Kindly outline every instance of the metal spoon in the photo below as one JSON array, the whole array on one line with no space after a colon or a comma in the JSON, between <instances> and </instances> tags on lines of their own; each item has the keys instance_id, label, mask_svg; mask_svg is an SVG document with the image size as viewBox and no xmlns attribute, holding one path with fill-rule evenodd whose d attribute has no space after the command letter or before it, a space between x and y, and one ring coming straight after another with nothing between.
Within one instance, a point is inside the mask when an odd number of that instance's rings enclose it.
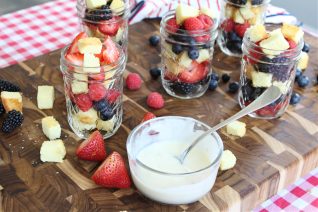
<instances>
[{"instance_id":1,"label":"metal spoon","mask_svg":"<svg viewBox=\"0 0 318 212\"><path fill-rule=\"evenodd\" d=\"M223 127L231 122L236 120L244 116L261 108L270 104L278 99L281 95L280 89L279 88L275 86L271 86L260 96L250 104L244 108L234 115L222 122L218 124L195 139L190 146L183 151L180 155L176 156L175 157L179 160L182 165L185 159L185 158L193 147L198 143L206 136L219 129Z\"/></svg>"}]
</instances>

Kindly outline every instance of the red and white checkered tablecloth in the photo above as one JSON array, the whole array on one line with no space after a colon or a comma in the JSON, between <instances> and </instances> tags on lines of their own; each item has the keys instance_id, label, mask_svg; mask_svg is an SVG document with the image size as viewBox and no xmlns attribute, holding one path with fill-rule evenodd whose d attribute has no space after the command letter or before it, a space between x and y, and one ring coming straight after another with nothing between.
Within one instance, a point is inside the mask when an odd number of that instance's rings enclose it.
<instances>
[{"instance_id":1,"label":"red and white checkered tablecloth","mask_svg":"<svg viewBox=\"0 0 318 212\"><path fill-rule=\"evenodd\" d=\"M37 56L42 55L62 47L71 42L72 38L80 31L78 20L76 14L76 0L57 0L12 13L0 17L0 68L2 68L16 63L22 61L30 59Z\"/></svg>"},{"instance_id":2,"label":"red and white checkered tablecloth","mask_svg":"<svg viewBox=\"0 0 318 212\"><path fill-rule=\"evenodd\" d=\"M294 184L283 190L263 203L253 211L256 212L274 212L279 211L296 212L300 211L309 212L313 212L318 211L318 167L312 171L305 177L298 180Z\"/></svg>"}]
</instances>

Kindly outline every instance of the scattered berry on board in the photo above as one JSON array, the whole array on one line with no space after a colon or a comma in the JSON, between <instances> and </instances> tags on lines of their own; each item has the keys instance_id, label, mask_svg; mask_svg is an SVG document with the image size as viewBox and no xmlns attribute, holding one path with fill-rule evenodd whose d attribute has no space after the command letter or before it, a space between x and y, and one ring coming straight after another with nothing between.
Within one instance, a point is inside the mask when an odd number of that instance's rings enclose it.
<instances>
[{"instance_id":1,"label":"scattered berry on board","mask_svg":"<svg viewBox=\"0 0 318 212\"><path fill-rule=\"evenodd\" d=\"M14 110L10 111L9 111L6 118L5 119L2 125L2 131L5 133L9 133L11 132L18 127L21 126L22 122L23 122L24 118L21 112Z\"/></svg>"},{"instance_id":2,"label":"scattered berry on board","mask_svg":"<svg viewBox=\"0 0 318 212\"><path fill-rule=\"evenodd\" d=\"M291 105L295 105L299 103L301 99L301 98L300 94L293 92L291 96L290 103Z\"/></svg>"},{"instance_id":3,"label":"scattered berry on board","mask_svg":"<svg viewBox=\"0 0 318 212\"><path fill-rule=\"evenodd\" d=\"M218 81L214 79L211 79L210 83L209 84L209 88L208 86L209 90L215 90L218 86Z\"/></svg>"},{"instance_id":4,"label":"scattered berry on board","mask_svg":"<svg viewBox=\"0 0 318 212\"><path fill-rule=\"evenodd\" d=\"M94 161L103 161L106 157L106 152L104 144L103 136L101 134L98 130L96 130L84 141L79 145L76 151L76 155L79 156L77 157L83 160Z\"/></svg>"},{"instance_id":5,"label":"scattered berry on board","mask_svg":"<svg viewBox=\"0 0 318 212\"><path fill-rule=\"evenodd\" d=\"M20 87L8 81L2 80L0 78L0 92L3 91L18 92L20 91Z\"/></svg>"},{"instance_id":6,"label":"scattered berry on board","mask_svg":"<svg viewBox=\"0 0 318 212\"><path fill-rule=\"evenodd\" d=\"M160 41L160 36L158 35L153 35L149 38L149 42L151 46L155 46L154 47L158 45Z\"/></svg>"},{"instance_id":7,"label":"scattered berry on board","mask_svg":"<svg viewBox=\"0 0 318 212\"><path fill-rule=\"evenodd\" d=\"M236 93L238 91L240 86L238 82L231 82L229 85L229 92L232 93Z\"/></svg>"},{"instance_id":8,"label":"scattered berry on board","mask_svg":"<svg viewBox=\"0 0 318 212\"><path fill-rule=\"evenodd\" d=\"M297 79L298 86L302 88L304 88L308 86L310 81L308 76L302 75Z\"/></svg>"},{"instance_id":9,"label":"scattered berry on board","mask_svg":"<svg viewBox=\"0 0 318 212\"><path fill-rule=\"evenodd\" d=\"M227 83L230 79L230 76L227 74L222 74L221 78L223 82L223 83Z\"/></svg>"},{"instance_id":10,"label":"scattered berry on board","mask_svg":"<svg viewBox=\"0 0 318 212\"><path fill-rule=\"evenodd\" d=\"M156 109L160 109L164 107L164 100L162 96L162 95L157 92L153 92L149 94L147 98L147 105L151 108Z\"/></svg>"},{"instance_id":11,"label":"scattered berry on board","mask_svg":"<svg viewBox=\"0 0 318 212\"><path fill-rule=\"evenodd\" d=\"M139 74L135 73L129 73L126 79L126 87L130 90L137 90L141 88L142 80Z\"/></svg>"},{"instance_id":12,"label":"scattered berry on board","mask_svg":"<svg viewBox=\"0 0 318 212\"><path fill-rule=\"evenodd\" d=\"M143 118L141 122L144 122L157 117L156 116L156 115L150 112L146 112L148 113L145 113Z\"/></svg>"},{"instance_id":13,"label":"scattered berry on board","mask_svg":"<svg viewBox=\"0 0 318 212\"><path fill-rule=\"evenodd\" d=\"M161 72L162 71L158 68L151 68L150 70L150 74L153 80L154 78L154 80L157 79L159 76L160 78Z\"/></svg>"}]
</instances>

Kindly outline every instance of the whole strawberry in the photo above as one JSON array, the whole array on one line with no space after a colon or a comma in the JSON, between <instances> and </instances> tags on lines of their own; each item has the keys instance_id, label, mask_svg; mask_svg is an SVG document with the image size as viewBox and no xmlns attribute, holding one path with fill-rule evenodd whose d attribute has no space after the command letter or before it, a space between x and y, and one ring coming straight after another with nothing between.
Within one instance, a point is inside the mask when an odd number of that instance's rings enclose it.
<instances>
[{"instance_id":1,"label":"whole strawberry","mask_svg":"<svg viewBox=\"0 0 318 212\"><path fill-rule=\"evenodd\" d=\"M154 113L148 112L144 115L144 116L141 123L142 123L151 119L156 118L156 115L152 114Z\"/></svg>"},{"instance_id":2,"label":"whole strawberry","mask_svg":"<svg viewBox=\"0 0 318 212\"><path fill-rule=\"evenodd\" d=\"M129 73L126 79L126 87L130 90L137 90L141 87L142 81L140 76L138 75L140 74L134 73Z\"/></svg>"},{"instance_id":3,"label":"whole strawberry","mask_svg":"<svg viewBox=\"0 0 318 212\"><path fill-rule=\"evenodd\" d=\"M76 155L79 156L77 157L83 160L96 161L103 161L106 157L106 152L103 138L101 134L98 130L96 130L83 142L80 144L76 151Z\"/></svg>"},{"instance_id":4,"label":"whole strawberry","mask_svg":"<svg viewBox=\"0 0 318 212\"><path fill-rule=\"evenodd\" d=\"M164 100L162 96L162 95L157 92L153 92L149 94L147 98L147 105L152 108L156 109L160 109L160 108L164 107Z\"/></svg>"},{"instance_id":5,"label":"whole strawberry","mask_svg":"<svg viewBox=\"0 0 318 212\"><path fill-rule=\"evenodd\" d=\"M127 170L125 166L124 160L121 155L117 152L114 151L111 155L109 155L92 176L92 180L97 184L108 188L129 188L131 185L131 181Z\"/></svg>"}]
</instances>

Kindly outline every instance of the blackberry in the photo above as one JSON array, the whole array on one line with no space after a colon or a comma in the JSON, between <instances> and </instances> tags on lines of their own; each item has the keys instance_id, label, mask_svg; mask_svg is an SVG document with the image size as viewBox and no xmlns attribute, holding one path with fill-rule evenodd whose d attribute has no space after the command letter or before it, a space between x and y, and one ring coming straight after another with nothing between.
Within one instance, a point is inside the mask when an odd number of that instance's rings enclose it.
<instances>
[{"instance_id":1,"label":"blackberry","mask_svg":"<svg viewBox=\"0 0 318 212\"><path fill-rule=\"evenodd\" d=\"M228 1L234 4L243 5L245 5L247 2L247 0L230 0Z\"/></svg>"},{"instance_id":2,"label":"blackberry","mask_svg":"<svg viewBox=\"0 0 318 212\"><path fill-rule=\"evenodd\" d=\"M8 133L13 131L13 130L21 125L24 119L23 115L19 111L13 110L11 112L10 110L7 116L2 125L2 130L4 133Z\"/></svg>"},{"instance_id":3,"label":"blackberry","mask_svg":"<svg viewBox=\"0 0 318 212\"><path fill-rule=\"evenodd\" d=\"M267 57L263 57L261 60L265 62L259 62L256 66L257 70L261 72L268 73L272 73L275 78L279 81L283 81L283 82L289 79L290 75L290 72L291 68L288 63L290 62L290 59L285 57L276 57L272 59L271 59Z\"/></svg>"},{"instance_id":4,"label":"blackberry","mask_svg":"<svg viewBox=\"0 0 318 212\"><path fill-rule=\"evenodd\" d=\"M222 74L221 78L224 83L226 83L230 80L230 76L227 74Z\"/></svg>"},{"instance_id":5,"label":"blackberry","mask_svg":"<svg viewBox=\"0 0 318 212\"><path fill-rule=\"evenodd\" d=\"M253 0L251 1L252 5L261 5L263 2L263 0Z\"/></svg>"},{"instance_id":6,"label":"blackberry","mask_svg":"<svg viewBox=\"0 0 318 212\"><path fill-rule=\"evenodd\" d=\"M149 39L149 41L150 45L155 47L156 46L158 45L160 41L160 37L157 35L152 35Z\"/></svg>"},{"instance_id":7,"label":"blackberry","mask_svg":"<svg viewBox=\"0 0 318 212\"><path fill-rule=\"evenodd\" d=\"M85 19L96 22L108 20L112 19L112 11L111 11L109 6L108 5L104 5L100 7L102 8L96 9L86 9L85 12Z\"/></svg>"},{"instance_id":8,"label":"blackberry","mask_svg":"<svg viewBox=\"0 0 318 212\"><path fill-rule=\"evenodd\" d=\"M3 91L18 92L20 92L21 89L19 88L20 87L8 81L2 80L0 78L0 92Z\"/></svg>"},{"instance_id":9,"label":"blackberry","mask_svg":"<svg viewBox=\"0 0 318 212\"><path fill-rule=\"evenodd\" d=\"M158 68L151 68L150 70L150 74L153 79L157 79L161 74L161 70Z\"/></svg>"},{"instance_id":10,"label":"blackberry","mask_svg":"<svg viewBox=\"0 0 318 212\"><path fill-rule=\"evenodd\" d=\"M196 85L188 83L179 82L176 82L170 87L175 91L173 92L181 94L186 95L191 93L196 89Z\"/></svg>"},{"instance_id":11,"label":"blackberry","mask_svg":"<svg viewBox=\"0 0 318 212\"><path fill-rule=\"evenodd\" d=\"M0 101L0 115L4 114L5 112L5 110L3 105Z\"/></svg>"}]
</instances>

